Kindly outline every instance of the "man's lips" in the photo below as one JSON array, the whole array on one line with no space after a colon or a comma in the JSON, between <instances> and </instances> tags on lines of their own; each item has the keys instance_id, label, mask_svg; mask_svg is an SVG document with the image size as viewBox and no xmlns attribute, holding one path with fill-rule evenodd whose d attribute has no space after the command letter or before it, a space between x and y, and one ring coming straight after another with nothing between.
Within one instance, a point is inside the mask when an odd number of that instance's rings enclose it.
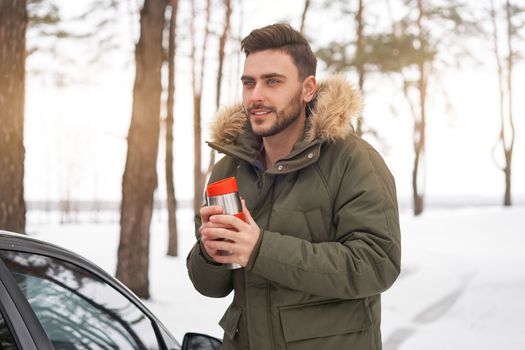
<instances>
[{"instance_id":1,"label":"man's lips","mask_svg":"<svg viewBox=\"0 0 525 350\"><path fill-rule=\"evenodd\" d=\"M270 111L251 111L250 114L257 116L261 116L266 115L272 112Z\"/></svg>"},{"instance_id":2,"label":"man's lips","mask_svg":"<svg viewBox=\"0 0 525 350\"><path fill-rule=\"evenodd\" d=\"M249 114L257 117L259 116L263 116L271 113L275 111L271 108L264 108L258 107L256 108L250 108L249 110Z\"/></svg>"}]
</instances>

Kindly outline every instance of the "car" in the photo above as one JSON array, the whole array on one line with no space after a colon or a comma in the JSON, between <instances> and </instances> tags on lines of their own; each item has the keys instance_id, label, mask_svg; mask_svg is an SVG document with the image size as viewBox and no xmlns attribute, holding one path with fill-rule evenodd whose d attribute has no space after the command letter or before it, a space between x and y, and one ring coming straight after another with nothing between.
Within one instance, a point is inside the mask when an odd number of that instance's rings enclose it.
<instances>
[{"instance_id":1,"label":"car","mask_svg":"<svg viewBox=\"0 0 525 350\"><path fill-rule=\"evenodd\" d=\"M0 349L21 349L25 350L42 349L70 350L77 349L111 349L212 350L221 348L221 340L204 334L189 333L185 335L181 345L143 303L139 298L120 282L95 264L79 255L60 247L22 234L0 231Z\"/></svg>"}]
</instances>

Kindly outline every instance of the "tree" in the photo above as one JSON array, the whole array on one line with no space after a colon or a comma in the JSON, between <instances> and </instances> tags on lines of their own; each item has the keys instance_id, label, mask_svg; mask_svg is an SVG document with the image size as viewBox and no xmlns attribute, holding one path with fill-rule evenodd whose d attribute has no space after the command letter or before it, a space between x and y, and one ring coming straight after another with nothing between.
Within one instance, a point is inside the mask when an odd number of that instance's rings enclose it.
<instances>
[{"instance_id":1,"label":"tree","mask_svg":"<svg viewBox=\"0 0 525 350\"><path fill-rule=\"evenodd\" d=\"M356 45L356 67L358 74L358 85L360 91L364 91L365 75L366 75L365 62L361 58L364 54L364 48L365 38L364 29L365 25L364 18L364 5L363 0L358 0L358 9L356 13L355 20L357 25L356 34L357 38ZM362 128L362 114L357 118L356 133L358 136L362 136L363 133Z\"/></svg>"},{"instance_id":2,"label":"tree","mask_svg":"<svg viewBox=\"0 0 525 350\"><path fill-rule=\"evenodd\" d=\"M67 93L70 88L93 84L106 70L108 58L115 64L115 52L129 51L128 45L124 46L128 38L122 31L122 21L115 21L115 18L125 18L128 13L123 13L123 3L113 0L91 0L85 3L86 7L76 7L74 13L64 10L68 6L56 0L27 0L27 8L29 19L27 31L27 53L26 74L29 86L40 84L52 84L55 90L60 90ZM41 129L42 137L55 135L45 160L49 170L40 175L58 185L58 208L61 212L61 223L70 222L79 218L74 215L78 210L78 185L91 178L95 188L100 174L100 169L90 161L97 151L96 147L85 147L87 141L98 144L97 136L80 129L71 121L78 118L65 117L63 113L63 103L53 103L53 111L49 115L48 128L54 131L50 134ZM38 115L39 119L48 119L43 115ZM128 62L133 58L129 55ZM49 205L45 210L51 210ZM93 199L97 196L95 191Z\"/></svg>"},{"instance_id":3,"label":"tree","mask_svg":"<svg viewBox=\"0 0 525 350\"><path fill-rule=\"evenodd\" d=\"M225 49L228 38L230 32L231 20L232 9L231 0L223 0L224 4L225 13L224 20L225 21L224 28L219 40L218 65L216 85L216 108L219 108L220 104L221 96L221 90L223 74L223 70L225 55Z\"/></svg>"},{"instance_id":4,"label":"tree","mask_svg":"<svg viewBox=\"0 0 525 350\"><path fill-rule=\"evenodd\" d=\"M400 79L400 85L414 122L413 140L414 156L412 178L413 208L415 216L421 214L424 208L425 170L424 162L426 138L426 126L429 83L433 74L451 65L450 60L459 61L458 57L466 54L464 46L456 44L473 34L479 33L475 22L468 18L469 8L461 1L449 2L429 0L402 0L401 4L406 12L402 19L396 20L391 12L392 30L381 28L375 32L364 34L365 23L363 13L365 9L364 2L360 1L355 18L357 25L356 41L335 42L319 50L318 54L327 64L330 70L344 71L355 67L359 76L361 88L364 89L366 74L374 71ZM342 14L351 13L344 5ZM369 130L362 130L364 135ZM390 9L390 1L386 1Z\"/></svg>"},{"instance_id":5,"label":"tree","mask_svg":"<svg viewBox=\"0 0 525 350\"><path fill-rule=\"evenodd\" d=\"M196 48L197 44L196 27L196 18L197 14L195 1L192 1L191 32L192 49L191 50L192 72L193 107L194 111L194 198L193 205L195 213L198 213L202 203L203 188L202 157L202 149L201 144L202 140L201 119L201 105L204 77L205 64L207 44L210 31L209 29L211 10L211 0L206 0L206 9L205 32L202 44L200 65L199 63L200 73L197 78L197 57Z\"/></svg>"},{"instance_id":6,"label":"tree","mask_svg":"<svg viewBox=\"0 0 525 350\"><path fill-rule=\"evenodd\" d=\"M218 110L220 106L221 95L222 87L223 71L225 56L225 49L228 38L230 32L231 22L232 7L231 0L224 0L225 17L225 22L224 27L219 39L218 66L216 82L216 109ZM215 152L212 148L210 151L210 157L208 165L204 179L203 178L202 189L205 185L205 178L212 172L215 161Z\"/></svg>"},{"instance_id":7,"label":"tree","mask_svg":"<svg viewBox=\"0 0 525 350\"><path fill-rule=\"evenodd\" d=\"M178 0L170 0L171 10L169 28L168 51L168 91L167 106L166 129L166 150L165 161L168 216L168 242L167 255L172 256L177 256L178 244L177 222L176 218L177 206L175 192L173 168L173 131L174 119L173 115L174 107L175 83L175 61L176 39L176 23L178 8Z\"/></svg>"},{"instance_id":8,"label":"tree","mask_svg":"<svg viewBox=\"0 0 525 350\"><path fill-rule=\"evenodd\" d=\"M426 30L423 26L422 22L425 15L425 11L422 0L417 0L418 15L416 21L417 33L417 38L419 45L417 56L417 68L419 75L417 81L417 90L419 94L419 112L413 113L415 119L414 122L413 144L415 157L413 166L412 181L414 215L418 215L423 212L424 204L424 189L421 185L422 180L419 173L422 167L422 160L425 154L426 134L426 130L427 86L428 88L427 74L428 64L430 61L425 59L426 55L427 45L428 40Z\"/></svg>"},{"instance_id":9,"label":"tree","mask_svg":"<svg viewBox=\"0 0 525 350\"><path fill-rule=\"evenodd\" d=\"M365 83L367 64L365 50L365 43L367 39L365 32L366 23L365 20L365 6L363 0L359 0L355 10L350 7L350 3L340 1L342 17L352 17L355 24L355 38L348 37L341 41L333 42L326 46L319 49L317 53L320 58L326 63L329 70L341 72L351 69L355 69L358 76L358 86L364 97L365 93ZM375 135L376 131L371 129L367 130L363 130L363 118L361 114L356 120L355 131L356 135L361 136L365 133L369 133ZM305 2L305 11L309 4ZM338 3L329 2L330 6Z\"/></svg>"},{"instance_id":10,"label":"tree","mask_svg":"<svg viewBox=\"0 0 525 350\"><path fill-rule=\"evenodd\" d=\"M519 25L513 22L521 15L525 14L525 9L512 4L507 0L503 8L504 16L506 27L505 40L507 45L506 54L506 61L502 57L502 51L500 47L500 40L498 23L499 15L493 0L491 0L490 16L492 27L492 33L493 51L496 63L498 76L500 131L498 141L494 148L494 152L498 145L502 147L504 158L504 165L500 167L504 174L505 184L504 198L503 202L504 206L512 206L512 200L511 190L512 180L512 161L515 139L515 129L513 111L513 68L515 61L518 57L517 53L513 48L513 43L519 36L519 28L525 25L525 20Z\"/></svg>"},{"instance_id":11,"label":"tree","mask_svg":"<svg viewBox=\"0 0 525 350\"><path fill-rule=\"evenodd\" d=\"M366 48L366 62L375 66L382 73L397 75L401 77L402 90L414 121L413 138L414 157L412 176L413 211L415 216L420 214L424 211L425 169L424 162L426 143L426 125L427 119L428 89L431 75L450 65L448 56L457 56L452 58L457 61L459 56L465 54L463 46L456 43L477 32L477 24L468 18L469 8L461 2L438 2L418 0L403 0L408 12L402 20L394 21L392 17L393 27L392 32L380 33L370 36Z\"/></svg>"},{"instance_id":12,"label":"tree","mask_svg":"<svg viewBox=\"0 0 525 350\"><path fill-rule=\"evenodd\" d=\"M24 125L25 77L26 45L26 32L28 21L28 17L26 0L0 0L0 229L25 233L25 216L26 210L24 198L24 166L25 152L23 139Z\"/></svg>"},{"instance_id":13,"label":"tree","mask_svg":"<svg viewBox=\"0 0 525 350\"><path fill-rule=\"evenodd\" d=\"M408 15L400 22L394 25L394 33L390 38L395 40L390 43L397 55L402 57L399 72L403 81L403 92L414 120L413 139L414 158L412 172L412 186L413 212L416 216L421 214L424 209L424 193L425 169L424 162L426 143L426 131L428 80L428 74L436 57L437 49L430 36L430 32L423 22L429 19L429 12L435 11L428 3L426 8L422 0L407 0L405 4L416 11L415 21ZM397 44L405 45L410 49L401 51ZM410 93L414 89L416 98ZM382 68L383 73L389 70Z\"/></svg>"},{"instance_id":14,"label":"tree","mask_svg":"<svg viewBox=\"0 0 525 350\"><path fill-rule=\"evenodd\" d=\"M153 195L157 185L156 163L157 159L160 123L161 73L163 58L162 38L165 12L167 5L166 0L145 0L140 16L140 37L135 49L136 73L133 91L133 98L131 122L128 134L128 148L122 187L122 195L120 228L120 239L116 277L125 284L140 297L149 299L149 280L148 276L149 262L149 232L153 209Z\"/></svg>"},{"instance_id":15,"label":"tree","mask_svg":"<svg viewBox=\"0 0 525 350\"><path fill-rule=\"evenodd\" d=\"M304 30L306 18L310 5L310 0L305 0L304 6L301 18L300 28L300 32L304 34Z\"/></svg>"}]
</instances>

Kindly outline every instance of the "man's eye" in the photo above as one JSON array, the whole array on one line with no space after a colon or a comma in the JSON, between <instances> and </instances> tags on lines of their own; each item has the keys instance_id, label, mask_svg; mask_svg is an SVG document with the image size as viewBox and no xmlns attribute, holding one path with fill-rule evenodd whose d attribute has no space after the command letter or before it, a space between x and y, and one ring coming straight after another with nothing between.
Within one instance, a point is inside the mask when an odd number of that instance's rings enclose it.
<instances>
[{"instance_id":1,"label":"man's eye","mask_svg":"<svg viewBox=\"0 0 525 350\"><path fill-rule=\"evenodd\" d=\"M270 85L273 85L279 83L279 80L275 79L268 79L267 83Z\"/></svg>"},{"instance_id":2,"label":"man's eye","mask_svg":"<svg viewBox=\"0 0 525 350\"><path fill-rule=\"evenodd\" d=\"M242 83L244 87L245 87L249 88L254 87L255 83L252 81L243 81Z\"/></svg>"}]
</instances>

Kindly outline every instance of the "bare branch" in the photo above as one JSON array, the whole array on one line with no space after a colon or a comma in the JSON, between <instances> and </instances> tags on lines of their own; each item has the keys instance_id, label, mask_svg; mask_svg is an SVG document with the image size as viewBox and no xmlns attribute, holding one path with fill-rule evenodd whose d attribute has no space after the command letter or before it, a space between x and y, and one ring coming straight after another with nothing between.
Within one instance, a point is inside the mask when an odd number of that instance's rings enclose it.
<instances>
[{"instance_id":1,"label":"bare branch","mask_svg":"<svg viewBox=\"0 0 525 350\"><path fill-rule=\"evenodd\" d=\"M306 16L310 5L310 0L305 0L304 8L302 14L300 28L300 32L303 33L304 33L304 28Z\"/></svg>"}]
</instances>

